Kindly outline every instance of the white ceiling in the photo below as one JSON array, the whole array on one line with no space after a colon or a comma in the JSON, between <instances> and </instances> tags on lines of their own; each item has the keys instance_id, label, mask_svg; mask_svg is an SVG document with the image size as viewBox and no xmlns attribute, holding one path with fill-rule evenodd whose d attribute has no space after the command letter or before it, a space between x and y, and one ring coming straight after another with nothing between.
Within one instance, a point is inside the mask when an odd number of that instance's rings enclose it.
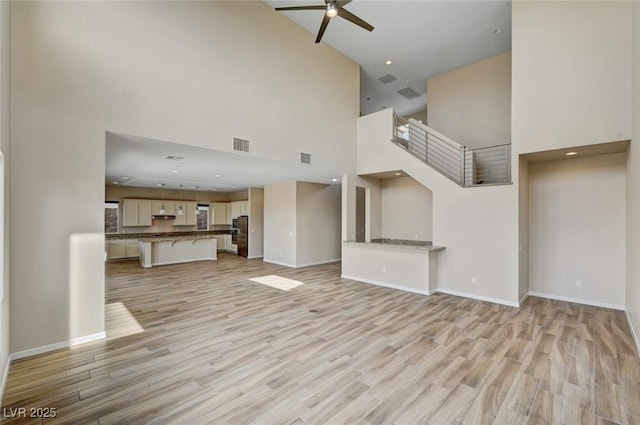
<instances>
[{"instance_id":1,"label":"white ceiling","mask_svg":"<svg viewBox=\"0 0 640 425\"><path fill-rule=\"evenodd\" d=\"M509 50L511 46L511 1L427 1L423 0L405 1L354 0L345 8L376 27L371 33L341 18L332 19L322 40L361 65L361 114L368 114L391 106L400 116L426 110L426 83L429 78ZM332 175L316 166L259 159L248 155L217 151L122 134L107 133L106 148L106 183L142 187L156 187L160 183L165 183L167 188L178 188L181 183L186 190L199 185L201 190L232 192L273 183L296 180L323 183L334 183L340 176ZM274 12L283 14L310 32L309 43L313 45L324 11ZM324 0L263 0L271 7L299 5L322 5ZM395 92L408 86L422 95L410 101ZM397 80L384 85L377 79L387 74L393 74ZM166 159L168 155L181 156L184 160L174 161ZM385 60L393 60L390 66L385 65ZM493 32L497 29L503 30L499 35Z\"/></svg>"},{"instance_id":2,"label":"white ceiling","mask_svg":"<svg viewBox=\"0 0 640 425\"><path fill-rule=\"evenodd\" d=\"M361 113L365 115L390 106L400 115L406 116L427 109L426 84L429 78L502 53L511 50L511 1L438 1L418 0L410 1L354 0L344 7L376 28L369 32L339 17L333 18L329 24L322 40L361 65ZM324 14L321 10L306 11L282 11L273 13L281 13L313 34L310 44L314 41ZM272 7L311 5L323 5L324 0L263 0ZM396 92L409 86L422 96L409 101ZM377 80L387 74L391 74L398 79L386 85ZM384 65L387 60L393 61L391 65ZM503 30L497 35L494 30Z\"/></svg>"},{"instance_id":3,"label":"white ceiling","mask_svg":"<svg viewBox=\"0 0 640 425\"><path fill-rule=\"evenodd\" d=\"M198 185L200 191L234 192L253 187L261 187L267 184L279 183L289 181L302 181L331 184L339 183L341 177L329 173L316 165L312 166L298 162L276 161L253 157L246 154L226 152L134 136L107 132L106 137L106 176L105 183L126 186L157 188L158 184L164 183L167 189L178 189L181 184L185 190L191 190ZM177 156L183 159L167 159L167 156Z\"/></svg>"}]
</instances>

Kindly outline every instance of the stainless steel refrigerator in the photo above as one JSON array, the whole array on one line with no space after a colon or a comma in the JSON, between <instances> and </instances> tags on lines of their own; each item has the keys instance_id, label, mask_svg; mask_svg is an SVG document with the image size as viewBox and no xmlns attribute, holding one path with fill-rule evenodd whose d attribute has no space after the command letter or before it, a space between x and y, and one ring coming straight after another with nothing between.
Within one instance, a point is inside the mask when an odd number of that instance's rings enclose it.
<instances>
[{"instance_id":1,"label":"stainless steel refrigerator","mask_svg":"<svg viewBox=\"0 0 640 425\"><path fill-rule=\"evenodd\" d=\"M248 224L249 216L239 216L238 218L237 249L237 253L239 256L248 257L248 235L249 231Z\"/></svg>"}]
</instances>

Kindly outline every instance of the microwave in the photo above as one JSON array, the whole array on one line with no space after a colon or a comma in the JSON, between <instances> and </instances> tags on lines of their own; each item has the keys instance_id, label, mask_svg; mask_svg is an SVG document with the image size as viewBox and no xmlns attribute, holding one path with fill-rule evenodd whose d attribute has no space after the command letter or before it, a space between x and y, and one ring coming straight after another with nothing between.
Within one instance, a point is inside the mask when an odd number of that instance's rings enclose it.
<instances>
[{"instance_id":1,"label":"microwave","mask_svg":"<svg viewBox=\"0 0 640 425\"><path fill-rule=\"evenodd\" d=\"M232 229L237 229L238 227L238 220L237 218L233 218L232 221Z\"/></svg>"}]
</instances>

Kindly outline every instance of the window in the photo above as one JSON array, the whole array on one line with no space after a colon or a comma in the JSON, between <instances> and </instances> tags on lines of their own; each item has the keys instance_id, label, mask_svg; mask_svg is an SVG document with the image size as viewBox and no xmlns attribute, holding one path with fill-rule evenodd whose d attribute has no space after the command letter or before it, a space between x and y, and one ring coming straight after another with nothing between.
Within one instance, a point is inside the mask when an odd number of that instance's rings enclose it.
<instances>
[{"instance_id":1,"label":"window","mask_svg":"<svg viewBox=\"0 0 640 425\"><path fill-rule=\"evenodd\" d=\"M198 204L197 209L198 213L197 218L197 230L208 230L209 226L208 220L209 216L209 205L205 204Z\"/></svg>"},{"instance_id":2,"label":"window","mask_svg":"<svg viewBox=\"0 0 640 425\"><path fill-rule=\"evenodd\" d=\"M116 201L105 202L105 233L118 233L119 225L119 203Z\"/></svg>"}]
</instances>

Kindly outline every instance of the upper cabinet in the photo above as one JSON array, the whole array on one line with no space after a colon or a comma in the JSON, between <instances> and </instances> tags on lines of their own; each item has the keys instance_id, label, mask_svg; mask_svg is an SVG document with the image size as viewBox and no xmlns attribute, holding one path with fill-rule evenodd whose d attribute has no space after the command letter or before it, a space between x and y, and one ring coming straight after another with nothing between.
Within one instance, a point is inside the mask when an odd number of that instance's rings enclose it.
<instances>
[{"instance_id":1,"label":"upper cabinet","mask_svg":"<svg viewBox=\"0 0 640 425\"><path fill-rule=\"evenodd\" d=\"M152 214L155 215L159 214L162 207L164 206L165 214L170 215L175 215L177 211L177 206L175 205L181 202L156 200L151 200L152 208Z\"/></svg>"},{"instance_id":2,"label":"upper cabinet","mask_svg":"<svg viewBox=\"0 0 640 425\"><path fill-rule=\"evenodd\" d=\"M231 218L236 218L243 215L248 215L248 201L234 201L236 202L231 202Z\"/></svg>"},{"instance_id":3,"label":"upper cabinet","mask_svg":"<svg viewBox=\"0 0 640 425\"><path fill-rule=\"evenodd\" d=\"M125 199L123 205L123 226L151 226L152 216L152 201L138 200L133 200Z\"/></svg>"},{"instance_id":4,"label":"upper cabinet","mask_svg":"<svg viewBox=\"0 0 640 425\"><path fill-rule=\"evenodd\" d=\"M173 225L196 225L197 219L195 212L197 205L195 201L183 201L181 202L175 202L174 208L176 217ZM182 206L183 214L179 216L180 206ZM165 210L167 207L165 204Z\"/></svg>"},{"instance_id":5,"label":"upper cabinet","mask_svg":"<svg viewBox=\"0 0 640 425\"><path fill-rule=\"evenodd\" d=\"M212 203L213 208L211 208L212 219L211 220L211 224L216 225L221 225L231 223L227 219L228 213L227 215L227 210L229 206L229 203L217 202Z\"/></svg>"}]
</instances>

